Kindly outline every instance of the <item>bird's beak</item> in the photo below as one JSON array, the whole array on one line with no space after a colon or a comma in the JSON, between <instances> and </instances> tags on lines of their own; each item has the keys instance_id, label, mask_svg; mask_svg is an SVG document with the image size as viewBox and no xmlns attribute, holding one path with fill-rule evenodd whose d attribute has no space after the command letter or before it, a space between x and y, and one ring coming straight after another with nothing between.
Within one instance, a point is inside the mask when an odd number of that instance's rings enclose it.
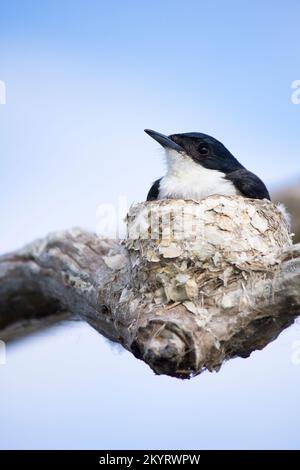
<instances>
[{"instance_id":1,"label":"bird's beak","mask_svg":"<svg viewBox=\"0 0 300 470\"><path fill-rule=\"evenodd\" d=\"M179 145L177 144L171 139L167 136L153 130L147 129L145 129L145 132L151 137L163 146L163 148L176 150L178 152L182 152L183 148Z\"/></svg>"}]
</instances>

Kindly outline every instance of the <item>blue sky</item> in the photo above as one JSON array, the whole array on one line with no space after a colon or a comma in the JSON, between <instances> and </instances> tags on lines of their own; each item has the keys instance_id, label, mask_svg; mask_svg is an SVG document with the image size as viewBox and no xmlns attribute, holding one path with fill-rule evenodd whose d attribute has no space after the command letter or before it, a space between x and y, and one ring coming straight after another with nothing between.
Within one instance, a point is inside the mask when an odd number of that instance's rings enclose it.
<instances>
[{"instance_id":1,"label":"blue sky","mask_svg":"<svg viewBox=\"0 0 300 470\"><path fill-rule=\"evenodd\" d=\"M47 232L76 225L94 230L97 222L96 207L103 203L117 204L121 195L130 203L144 199L152 181L161 176L164 170L162 154L157 145L142 132L145 127L167 133L196 131L208 133L221 140L244 165L261 176L272 190L299 177L300 105L291 104L292 82L300 78L299 23L300 4L296 0L283 2L261 1L120 1L13 1L1 3L0 26L0 79L5 81L7 90L6 105L0 105L0 214L1 218L0 253L13 249ZM246 360L236 360L228 364L221 373L203 376L184 384L171 379L154 377L148 369L126 353L115 357L106 342L86 327L66 328L42 338L35 337L10 348L7 366L0 366L1 388L0 420L8 425L0 431L0 446L20 446L135 447L229 447L240 446L299 447L297 428L300 417L296 391L299 387L299 367L290 364L291 344L300 339L299 326L293 327L268 348ZM47 411L43 406L42 395L47 397Z\"/></svg>"},{"instance_id":2,"label":"blue sky","mask_svg":"<svg viewBox=\"0 0 300 470\"><path fill-rule=\"evenodd\" d=\"M258 2L187 1L184 5L177 1L125 2L90 1L84 2L13 1L2 6L0 22L0 78L7 83L7 104L0 108L1 138L0 145L1 165L0 184L5 197L0 200L0 209L7 222L2 229L1 252L49 231L73 225L95 228L95 213L97 205L107 202L116 204L120 195L125 195L129 202L143 200L152 181L160 176L164 170L163 160L157 145L142 132L145 127L168 133L191 131L202 131L218 138L251 170L258 173L272 189L298 176L299 121L300 107L291 102L291 83L299 78L298 15L300 7L296 1L280 4L266 1Z\"/></svg>"}]
</instances>

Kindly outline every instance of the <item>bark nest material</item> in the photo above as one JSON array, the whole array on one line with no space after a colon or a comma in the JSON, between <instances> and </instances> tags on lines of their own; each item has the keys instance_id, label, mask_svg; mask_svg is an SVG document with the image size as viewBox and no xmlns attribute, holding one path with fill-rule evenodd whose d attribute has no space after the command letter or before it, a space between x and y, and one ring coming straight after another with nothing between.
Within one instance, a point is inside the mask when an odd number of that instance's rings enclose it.
<instances>
[{"instance_id":1,"label":"bark nest material","mask_svg":"<svg viewBox=\"0 0 300 470\"><path fill-rule=\"evenodd\" d=\"M299 311L300 299L300 245L293 245L287 222L279 209L267 200L253 200L240 197L212 196L200 202L177 200L166 200L137 204L131 208L127 217L128 237L124 242L103 239L79 229L53 234L18 251L0 258L0 324L2 339L12 337L17 323L28 323L37 318L58 317L67 311L86 320L104 336L119 343L148 364L157 373L187 379L205 370L218 370L224 361L235 356L246 357L255 349L261 349L277 337L282 330L293 323Z\"/></svg>"}]
</instances>

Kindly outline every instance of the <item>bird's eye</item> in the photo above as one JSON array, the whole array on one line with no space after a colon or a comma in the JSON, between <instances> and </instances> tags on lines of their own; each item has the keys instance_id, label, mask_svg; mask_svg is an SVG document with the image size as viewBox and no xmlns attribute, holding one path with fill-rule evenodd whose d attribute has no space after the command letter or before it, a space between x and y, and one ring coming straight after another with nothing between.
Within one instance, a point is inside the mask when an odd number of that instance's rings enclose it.
<instances>
[{"instance_id":1,"label":"bird's eye","mask_svg":"<svg viewBox=\"0 0 300 470\"><path fill-rule=\"evenodd\" d=\"M208 146L204 145L200 145L198 150L201 155L207 155L209 154L209 150Z\"/></svg>"}]
</instances>

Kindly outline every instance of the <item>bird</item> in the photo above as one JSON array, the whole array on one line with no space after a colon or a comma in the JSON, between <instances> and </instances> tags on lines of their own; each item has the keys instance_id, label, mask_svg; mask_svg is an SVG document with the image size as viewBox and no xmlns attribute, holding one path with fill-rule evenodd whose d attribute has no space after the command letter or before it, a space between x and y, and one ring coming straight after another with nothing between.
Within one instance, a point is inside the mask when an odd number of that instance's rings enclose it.
<instances>
[{"instance_id":1,"label":"bird","mask_svg":"<svg viewBox=\"0 0 300 470\"><path fill-rule=\"evenodd\" d=\"M206 134L195 132L165 135L150 129L145 129L146 133L160 144L165 149L167 164L167 171L165 175L154 182L147 195L147 202L162 199L190 199L198 201L212 195L219 195L230 196L237 195L254 199L270 199L270 195L266 186L262 180L243 166L220 141Z\"/></svg>"}]
</instances>

